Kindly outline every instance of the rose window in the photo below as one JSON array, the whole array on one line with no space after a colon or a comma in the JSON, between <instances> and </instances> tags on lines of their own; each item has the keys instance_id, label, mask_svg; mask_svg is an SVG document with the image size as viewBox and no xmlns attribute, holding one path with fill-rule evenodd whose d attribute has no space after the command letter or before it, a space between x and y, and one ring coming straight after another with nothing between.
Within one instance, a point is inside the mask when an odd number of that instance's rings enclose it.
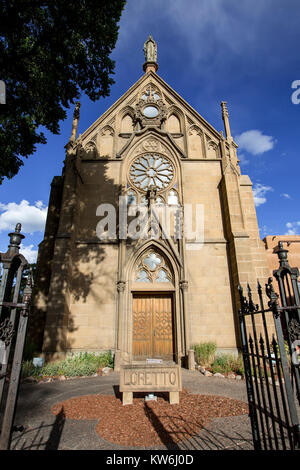
<instances>
[{"instance_id":1,"label":"rose window","mask_svg":"<svg viewBox=\"0 0 300 470\"><path fill-rule=\"evenodd\" d=\"M145 191L151 187L155 188L159 191L168 187L174 177L174 168L169 159L157 154L146 154L135 159L130 168L129 178L134 185L138 188Z\"/></svg>"}]
</instances>

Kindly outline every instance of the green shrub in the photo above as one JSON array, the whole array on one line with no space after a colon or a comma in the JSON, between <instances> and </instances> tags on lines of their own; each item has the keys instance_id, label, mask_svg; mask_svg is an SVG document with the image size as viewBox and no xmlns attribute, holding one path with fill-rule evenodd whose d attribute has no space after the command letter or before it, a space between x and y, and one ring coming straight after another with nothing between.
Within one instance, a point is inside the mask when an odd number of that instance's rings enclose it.
<instances>
[{"instance_id":1,"label":"green shrub","mask_svg":"<svg viewBox=\"0 0 300 470\"><path fill-rule=\"evenodd\" d=\"M212 342L203 342L205 343L196 344L192 346L195 352L195 358L197 363L205 367L210 366L214 360L215 353L217 348L216 343Z\"/></svg>"},{"instance_id":2,"label":"green shrub","mask_svg":"<svg viewBox=\"0 0 300 470\"><path fill-rule=\"evenodd\" d=\"M234 357L233 355L227 354L219 354L215 359L212 365L212 369L213 373L229 373L231 372L244 376L244 368L242 356L238 356L238 358Z\"/></svg>"},{"instance_id":3,"label":"green shrub","mask_svg":"<svg viewBox=\"0 0 300 470\"><path fill-rule=\"evenodd\" d=\"M224 370L224 366L223 368L222 366L217 364L213 364L212 367L212 372L215 373L219 373L224 374L222 373L228 372Z\"/></svg>"},{"instance_id":4,"label":"green shrub","mask_svg":"<svg viewBox=\"0 0 300 470\"><path fill-rule=\"evenodd\" d=\"M35 376L43 377L46 376L58 376L63 375L71 377L78 376L86 376L95 374L99 368L102 368L106 366L113 367L113 357L111 351L107 353L99 354L85 352L73 357L68 357L64 360L60 361L48 362L42 368L34 367L31 361L23 361L22 377Z\"/></svg>"}]
</instances>

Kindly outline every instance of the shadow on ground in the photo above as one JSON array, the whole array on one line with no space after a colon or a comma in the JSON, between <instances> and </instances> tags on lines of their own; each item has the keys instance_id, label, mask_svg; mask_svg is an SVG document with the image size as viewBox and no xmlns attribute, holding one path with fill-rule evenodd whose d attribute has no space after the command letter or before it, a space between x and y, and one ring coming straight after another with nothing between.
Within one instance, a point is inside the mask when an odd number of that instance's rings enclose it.
<instances>
[{"instance_id":1,"label":"shadow on ground","mask_svg":"<svg viewBox=\"0 0 300 470\"><path fill-rule=\"evenodd\" d=\"M15 424L24 426L24 432L13 432L11 449L18 450L112 450L135 449L144 450L140 447L127 447L114 444L103 439L96 433L97 420L66 420L64 409L55 417L50 411L54 404L76 396L99 394L114 395L121 400L118 384L120 375L113 372L107 377L101 377L40 384L28 384L21 386ZM150 450L158 449L187 450L238 450L253 449L250 421L246 415L213 419L207 427L203 427L201 432L177 443L165 440L166 431L159 419L145 403L145 413L152 422L163 443L160 447L146 447ZM219 384L216 380L208 382L197 375L186 374L183 372L183 385L193 393L206 394L209 388L209 394L222 395L219 390L223 389L223 395L239 399L244 399L244 385L239 383L233 384L223 380ZM160 394L166 401L168 395ZM173 428L176 434L176 421ZM190 423L186 423L187 430Z\"/></svg>"}]
</instances>

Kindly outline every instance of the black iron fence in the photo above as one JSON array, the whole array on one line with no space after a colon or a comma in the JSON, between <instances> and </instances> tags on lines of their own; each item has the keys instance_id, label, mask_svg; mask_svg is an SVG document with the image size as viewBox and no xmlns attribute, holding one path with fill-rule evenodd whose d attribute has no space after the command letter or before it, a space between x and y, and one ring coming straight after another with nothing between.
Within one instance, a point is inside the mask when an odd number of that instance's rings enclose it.
<instances>
[{"instance_id":1,"label":"black iron fence","mask_svg":"<svg viewBox=\"0 0 300 470\"><path fill-rule=\"evenodd\" d=\"M290 268L287 258L287 252L280 243L277 252L280 262L280 268L272 273L278 282L281 301L279 304L279 295L275 292L271 277L265 287L265 294L268 299L266 308L263 289L258 281L257 288L257 304L253 300L253 295L250 286L247 287L247 295L243 296L243 289L239 287L241 307L239 311L240 329L245 370L245 374L254 447L256 450L267 449L273 450L300 449L300 441L299 406L300 402L299 387L299 373L300 315L299 290L297 280L299 273L298 268Z\"/></svg>"},{"instance_id":2,"label":"black iron fence","mask_svg":"<svg viewBox=\"0 0 300 470\"><path fill-rule=\"evenodd\" d=\"M22 224L17 224L15 231L9 234L10 242L6 253L0 253L1 271L0 296L0 406L2 418L0 440L0 450L4 450L9 449L13 427L18 393L24 347L26 337L28 317L30 306L32 290L32 278L31 273L28 274L23 292L20 291L22 282L24 270L29 264L22 254L19 253L19 248L21 241L25 236L20 233Z\"/></svg>"}]
</instances>

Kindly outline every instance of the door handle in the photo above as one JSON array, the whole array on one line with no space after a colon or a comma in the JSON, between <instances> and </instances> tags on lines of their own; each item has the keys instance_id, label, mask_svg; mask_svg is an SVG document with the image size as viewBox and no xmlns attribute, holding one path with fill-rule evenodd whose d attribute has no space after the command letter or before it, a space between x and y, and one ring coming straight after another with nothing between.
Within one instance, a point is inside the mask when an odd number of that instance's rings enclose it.
<instances>
[{"instance_id":1,"label":"door handle","mask_svg":"<svg viewBox=\"0 0 300 470\"><path fill-rule=\"evenodd\" d=\"M156 329L154 328L153 332L153 336L156 336Z\"/></svg>"}]
</instances>

